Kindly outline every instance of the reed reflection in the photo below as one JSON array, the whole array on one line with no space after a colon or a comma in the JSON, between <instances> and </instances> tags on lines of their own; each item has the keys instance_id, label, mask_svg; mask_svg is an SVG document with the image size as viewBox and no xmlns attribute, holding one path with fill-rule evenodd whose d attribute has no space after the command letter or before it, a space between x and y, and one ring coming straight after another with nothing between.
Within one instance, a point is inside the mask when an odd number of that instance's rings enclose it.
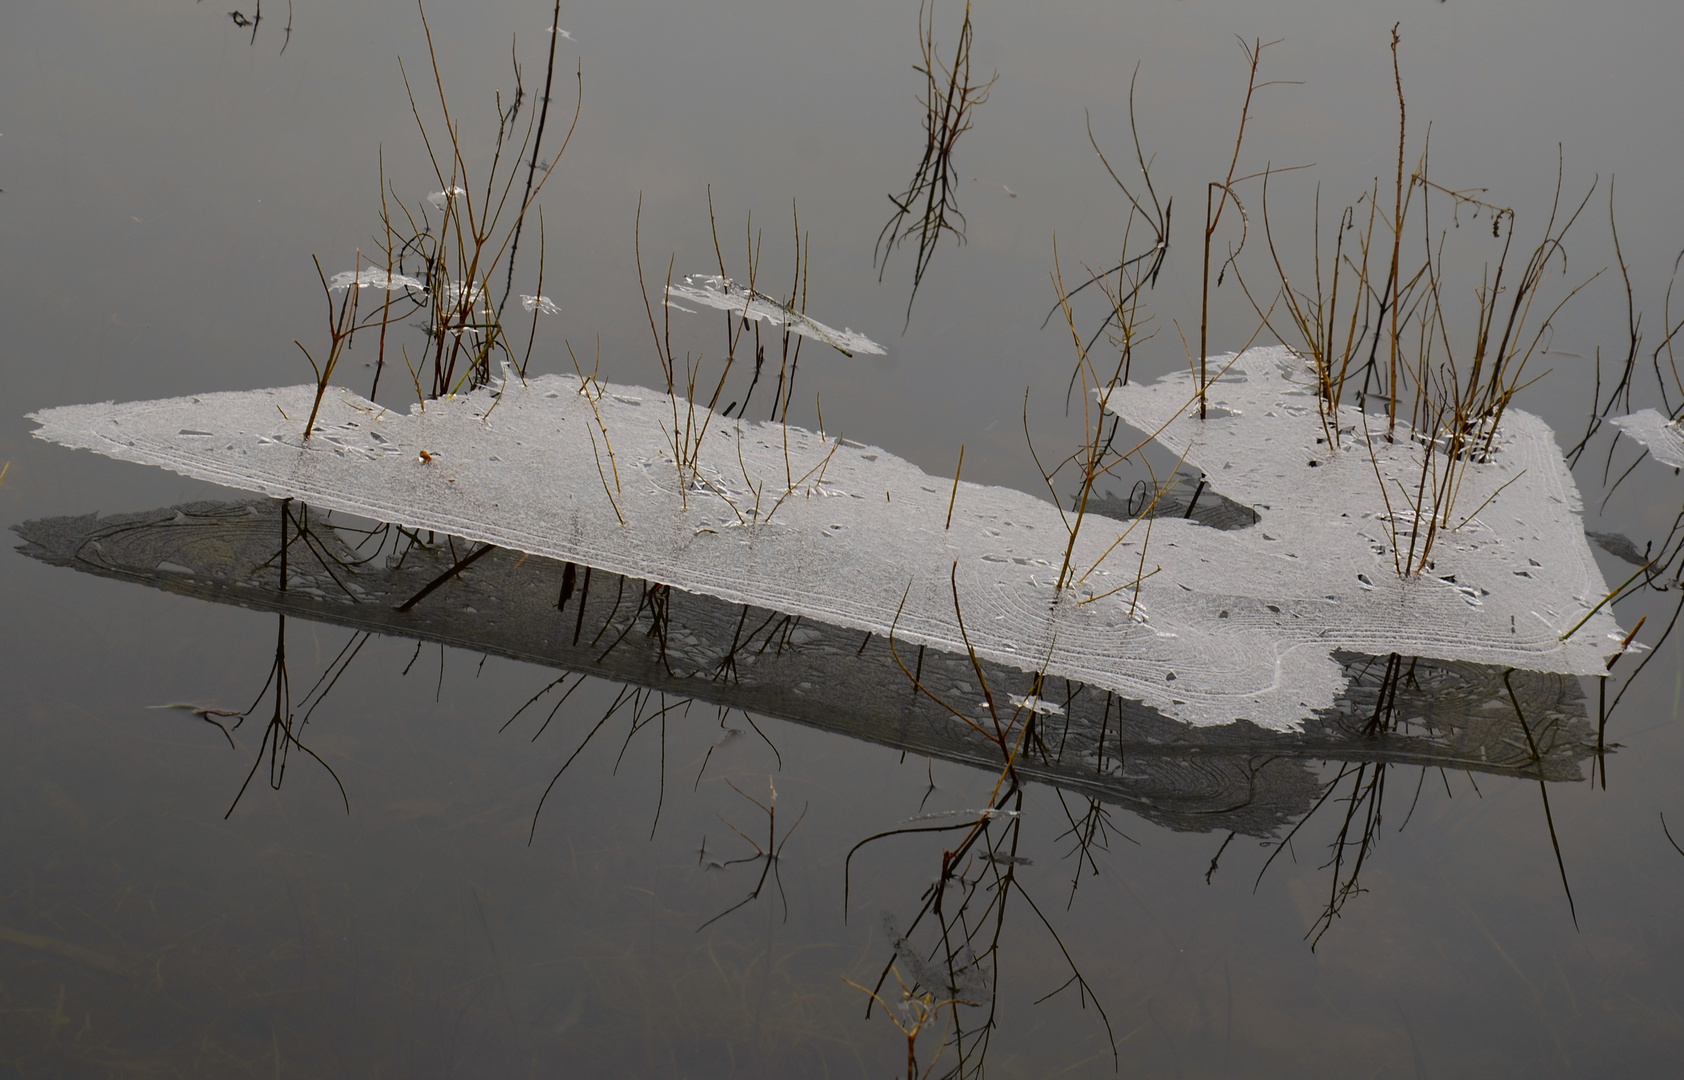
<instances>
[{"instance_id":1,"label":"reed reflection","mask_svg":"<svg viewBox=\"0 0 1684 1080\"><path fill-rule=\"evenodd\" d=\"M50 564L276 614L275 658L248 709L181 704L232 738L246 718L267 720L235 804L261 769L278 789L294 750L333 772L305 735L312 718L345 679L372 633L455 647L560 669L503 723L537 742L588 679L619 683L618 693L563 752L526 832L567 827L543 818L544 804L592 742L621 732L616 770L634 738L657 739L660 751L650 835L666 805L668 725L716 723L720 733L703 756L692 787L706 775L715 750L736 738L758 738L783 758L755 717L773 717L970 768L996 777L986 805L925 810L888 830L860 836L845 859L844 902L860 867L922 851L936 874L905 917L887 916L887 950L875 985L858 984L870 1008L885 1007L921 1066L961 1077L979 1072L998 1020L1000 953L1007 925L1037 926L1067 963L1066 991L1116 1038L1102 1004L1053 917L1059 897L1025 881L1024 867L1063 858L1071 868L1066 907L1124 831L1119 810L1170 830L1225 834L1205 876L1211 881L1235 837L1250 837L1274 849L1260 872L1325 829L1327 903L1307 937L1316 944L1363 889L1388 812L1407 821L1425 784L1454 772L1537 781L1552 844L1548 786L1578 778L1597 741L1576 678L1403 657L1342 656L1349 687L1333 708L1285 734L1245 722L1193 728L1126 699L1057 678L702 597L655 584L433 534L319 514L297 501L201 502L142 513L41 520L17 525L25 553ZM779 861L807 812L781 801L775 776L762 793L731 783L744 803L697 853L708 872L749 871L742 899L697 922L699 931L766 901L789 918ZM295 701L286 648L288 619L342 627L351 633ZM1023 832L1029 786L1051 785L1066 820L1052 851ZM1154 513L1229 514L1189 477ZM347 813L354 793L337 787Z\"/></svg>"}]
</instances>

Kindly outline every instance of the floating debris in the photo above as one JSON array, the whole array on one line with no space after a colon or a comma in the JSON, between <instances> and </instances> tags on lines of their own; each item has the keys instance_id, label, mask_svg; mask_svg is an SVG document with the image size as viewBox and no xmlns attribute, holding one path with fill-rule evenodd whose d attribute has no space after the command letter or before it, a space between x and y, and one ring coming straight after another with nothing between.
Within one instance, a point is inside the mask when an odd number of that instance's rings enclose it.
<instances>
[{"instance_id":1,"label":"floating debris","mask_svg":"<svg viewBox=\"0 0 1684 1080\"><path fill-rule=\"evenodd\" d=\"M456 198L467 194L466 190L458 186L453 186L448 189L432 193L427 196L427 200L433 207L441 212L445 211L448 205Z\"/></svg>"},{"instance_id":2,"label":"floating debris","mask_svg":"<svg viewBox=\"0 0 1684 1080\"><path fill-rule=\"evenodd\" d=\"M689 275L682 284L670 285L667 290L667 302L669 306L692 314L691 310L671 302L676 297L706 306L737 313L748 319L785 327L789 332L823 342L850 356L856 353L885 354L884 348L864 335L848 329L836 330L727 278L716 275Z\"/></svg>"},{"instance_id":3,"label":"floating debris","mask_svg":"<svg viewBox=\"0 0 1684 1080\"><path fill-rule=\"evenodd\" d=\"M902 819L901 824L907 824L916 822L949 819L990 820L997 818L1016 819L1021 811L996 808L960 809L918 814Z\"/></svg>"},{"instance_id":4,"label":"floating debris","mask_svg":"<svg viewBox=\"0 0 1684 1080\"><path fill-rule=\"evenodd\" d=\"M1566 674L1599 674L1624 637L1603 603L1608 590L1583 535L1577 492L1547 425L1511 408L1487 462L1468 465L1460 498L1476 512L1438 537L1431 571L1399 578L1390 546L1395 529L1374 476L1411 477L1412 440L1331 454L1319 469L1306 467L1322 429L1313 388L1287 378L1303 364L1284 349L1255 349L1236 359L1210 395L1226 416L1197 421L1187 375L1111 390L1108 406L1204 471L1230 498L1255 508L1258 524L1228 532L1177 519L1156 519L1149 539L1105 518L1089 518L1071 548L1076 582L1061 594L1054 587L1069 535L1060 507L1017 491L935 478L885 451L791 427L726 418L652 390L604 384L588 399L573 375L510 380L399 415L344 389L326 395L312 439L284 417L309 413L314 385L135 403L70 406L38 412L36 437L226 485L602 569L920 645L964 653L957 604L978 658L1089 684L1198 725L1248 721L1274 730L1298 730L1307 715L1332 707L1347 682L1337 652L1412 656ZM672 407L695 411L701 443L676 450L666 424ZM612 444L619 483L597 470L602 432Z\"/></svg>"},{"instance_id":5,"label":"floating debris","mask_svg":"<svg viewBox=\"0 0 1684 1080\"><path fill-rule=\"evenodd\" d=\"M389 274L386 270L379 268L371 268L358 271L347 271L336 274L329 281L330 290L338 291L350 288L353 284L360 288L382 289L388 291L408 288L423 291L427 290L425 284L418 279L401 274Z\"/></svg>"},{"instance_id":6,"label":"floating debris","mask_svg":"<svg viewBox=\"0 0 1684 1080\"><path fill-rule=\"evenodd\" d=\"M471 283L452 281L445 284L440 291L441 310L447 314L463 309L471 309L486 296L484 283L476 281Z\"/></svg>"},{"instance_id":7,"label":"floating debris","mask_svg":"<svg viewBox=\"0 0 1684 1080\"><path fill-rule=\"evenodd\" d=\"M558 315L560 310L550 297L521 294L520 299L525 310L530 311L537 310L540 314L549 315Z\"/></svg>"}]
</instances>

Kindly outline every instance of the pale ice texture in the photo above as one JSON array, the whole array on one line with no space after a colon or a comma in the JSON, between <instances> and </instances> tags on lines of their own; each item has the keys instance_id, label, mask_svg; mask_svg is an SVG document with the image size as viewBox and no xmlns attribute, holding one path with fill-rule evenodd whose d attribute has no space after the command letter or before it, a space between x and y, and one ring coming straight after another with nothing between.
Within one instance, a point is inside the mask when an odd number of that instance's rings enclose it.
<instances>
[{"instance_id":1,"label":"pale ice texture","mask_svg":"<svg viewBox=\"0 0 1684 1080\"><path fill-rule=\"evenodd\" d=\"M1041 715L1056 715L1061 716L1065 714L1064 707L1044 699L1038 695L1030 695L1026 696L1011 694L1007 698L1014 709L1024 709Z\"/></svg>"},{"instance_id":2,"label":"pale ice texture","mask_svg":"<svg viewBox=\"0 0 1684 1080\"><path fill-rule=\"evenodd\" d=\"M446 283L440 290L441 310L447 314L454 313L460 308L471 309L485 297L485 285L477 281L469 283L452 281Z\"/></svg>"},{"instance_id":3,"label":"pale ice texture","mask_svg":"<svg viewBox=\"0 0 1684 1080\"><path fill-rule=\"evenodd\" d=\"M336 291L347 289L354 284L360 288L384 289L388 291L409 288L425 291L426 285L418 279L401 274L388 274L386 270L379 268L369 268L359 271L347 271L336 274L329 281L329 288Z\"/></svg>"},{"instance_id":4,"label":"pale ice texture","mask_svg":"<svg viewBox=\"0 0 1684 1080\"><path fill-rule=\"evenodd\" d=\"M1651 408L1613 419L1612 423L1624 433L1646 447L1654 458L1664 465L1675 468L1684 468L1684 435L1678 423L1670 421L1657 410Z\"/></svg>"},{"instance_id":5,"label":"pale ice texture","mask_svg":"<svg viewBox=\"0 0 1684 1080\"><path fill-rule=\"evenodd\" d=\"M35 413L38 437L238 488L596 567L700 593L895 638L910 669L919 644L963 653L954 588L971 644L982 658L1103 687L1196 725L1246 721L1291 731L1311 712L1333 708L1345 683L1335 650L1461 660L1541 671L1595 675L1618 646L1618 625L1605 609L1562 640L1607 592L1581 532L1576 490L1546 425L1510 409L1492 462L1472 467L1460 501L1470 512L1503 483L1513 482L1461 529L1440 537L1430 574L1399 580L1368 453L1349 449L1328 459L1312 394L1281 375L1290 353L1259 349L1244 354L1211 391L1221 419L1191 419L1187 375L1111 391L1110 406L1162 442L1208 473L1213 485L1258 513L1255 526L1226 532L1176 518L1154 520L1136 600L1144 524L1113 548L1127 523L1091 516L1078 534L1073 561L1087 579L1058 598L1053 589L1069 536L1058 506L1017 491L960 482L950 528L944 528L954 481L928 475L883 450L791 427L726 419L656 391L550 375L394 413L337 387L324 398L315 436L301 440L313 385L134 403L71 406ZM667 433L707 421L695 470L681 475ZM1380 469L1408 476L1406 440Z\"/></svg>"},{"instance_id":6,"label":"pale ice texture","mask_svg":"<svg viewBox=\"0 0 1684 1080\"><path fill-rule=\"evenodd\" d=\"M427 196L427 201L436 209L443 212L452 200L467 193L464 189L458 186L453 186L447 189L432 193Z\"/></svg>"},{"instance_id":7,"label":"pale ice texture","mask_svg":"<svg viewBox=\"0 0 1684 1080\"><path fill-rule=\"evenodd\" d=\"M668 306L690 311L672 303L674 297L706 306L738 313L751 320L768 322L774 326L783 326L791 333L823 342L850 356L856 353L884 354L884 348L863 334L848 329L836 330L727 278L714 275L688 275L682 284L670 285L667 290Z\"/></svg>"},{"instance_id":8,"label":"pale ice texture","mask_svg":"<svg viewBox=\"0 0 1684 1080\"><path fill-rule=\"evenodd\" d=\"M546 296L521 294L520 299L525 310L530 311L537 310L540 314L549 315L559 314L560 309L551 298Z\"/></svg>"}]
</instances>

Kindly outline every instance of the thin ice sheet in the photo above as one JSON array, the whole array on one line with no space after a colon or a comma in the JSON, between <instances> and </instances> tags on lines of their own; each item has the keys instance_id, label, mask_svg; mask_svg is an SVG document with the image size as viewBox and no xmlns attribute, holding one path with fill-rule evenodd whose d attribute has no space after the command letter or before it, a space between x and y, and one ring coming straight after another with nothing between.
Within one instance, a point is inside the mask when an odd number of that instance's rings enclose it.
<instances>
[{"instance_id":1,"label":"thin ice sheet","mask_svg":"<svg viewBox=\"0 0 1684 1080\"><path fill-rule=\"evenodd\" d=\"M884 354L884 348L865 335L848 328L837 330L731 280L717 275L689 275L683 283L667 286L667 306L687 310L672 301L676 298L741 315L747 319L783 327L791 333L823 342L850 356L856 353Z\"/></svg>"},{"instance_id":2,"label":"thin ice sheet","mask_svg":"<svg viewBox=\"0 0 1684 1080\"><path fill-rule=\"evenodd\" d=\"M1652 456L1663 465L1675 468L1684 468L1684 435L1678 423L1670 421L1657 410L1650 408L1628 415L1614 418L1611 422L1623 432L1647 448Z\"/></svg>"},{"instance_id":3,"label":"thin ice sheet","mask_svg":"<svg viewBox=\"0 0 1684 1080\"><path fill-rule=\"evenodd\" d=\"M1345 683L1334 650L1410 655L1576 674L1595 674L1618 645L1617 624L1604 610L1562 641L1606 593L1578 522L1576 492L1546 425L1511 409L1495 459L1468 479L1467 507L1509 484L1444 546L1432 574L1402 581L1392 571L1368 458L1350 453L1318 470L1306 467L1318 427L1313 398L1279 374L1284 350L1253 350L1220 385L1228 416L1194 429L1185 415L1187 388L1174 380L1116 390L1110 404L1149 431L1175 415L1161 440L1204 468L1224 494L1256 509L1256 526L1227 532L1172 518L1154 522L1137 593L1145 529L1091 516L1079 535L1073 558L1085 580L1060 598L1053 591L1068 536L1059 507L1017 491L960 482L950 528L944 526L953 485L877 448L794 428L724 419L695 406L695 426L707 420L696 472L682 482L666 432L682 429L689 406L655 391L551 375L395 413L343 389L329 391L315 436L300 438L315 388L303 386L136 403L71 406L36 413L37 437L229 486L574 562L881 635L909 645L964 651L954 594L972 645L983 658L1111 690L1195 725L1247 720L1274 730L1294 730L1310 712L1332 708Z\"/></svg>"}]
</instances>

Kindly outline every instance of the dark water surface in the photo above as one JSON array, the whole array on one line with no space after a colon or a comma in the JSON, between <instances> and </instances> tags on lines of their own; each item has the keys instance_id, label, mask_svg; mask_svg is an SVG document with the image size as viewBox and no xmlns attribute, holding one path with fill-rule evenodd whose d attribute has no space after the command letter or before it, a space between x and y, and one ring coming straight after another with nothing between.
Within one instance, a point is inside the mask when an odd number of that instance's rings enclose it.
<instances>
[{"instance_id":1,"label":"dark water surface","mask_svg":"<svg viewBox=\"0 0 1684 1080\"><path fill-rule=\"evenodd\" d=\"M310 719L308 744L336 773L295 752L277 791L265 766L225 820L263 738L257 719L225 735L171 702L245 709L274 663L278 616L0 556L0 1076L889 1076L905 1069L905 1039L844 977L872 986L893 954L883 914L904 927L940 870L945 833L888 839L856 855L844 914L844 861L854 844L915 814L984 806L994 774L756 713L761 738L697 702L637 729L618 714L538 800L623 687L590 678L539 733L545 710L502 725L558 672L469 649L372 636ZM1608 176L1649 351L1684 228L1677 200L1680 12L1670 4L976 4L975 67L1000 78L958 150L970 243L939 250L903 336L911 252L899 251L879 285L871 245L920 151L915 4L563 5L557 104L571 112L575 60L585 87L580 128L544 198L552 298L533 366L566 371L564 337L617 382L657 380L632 257L638 193L645 265L711 271L708 185L728 250L752 214L771 274L790 274L792 200L812 244L810 312L883 341L886 358L806 353L793 421L837 428L945 475L965 443L965 478L1035 490L1020 414L1026 385L1038 446L1080 435L1062 413L1069 334L1042 326L1055 233L1066 269L1116 258L1124 205L1088 145L1083 110L1114 162L1127 162L1126 94L1137 63L1139 129L1160 193L1175 195L1175 230L1139 372L1155 375L1185 362L1176 328L1197 332L1201 192L1227 169L1246 74L1236 37L1269 40L1264 77L1302 82L1259 92L1243 167L1311 164L1269 192L1279 243L1303 251L1315 187L1342 206L1396 166L1389 30L1398 21L1412 133L1432 124L1434 176L1519 211L1521 235L1536 237L1556 186L1558 143L1573 204L1598 180L1563 281L1609 267ZM1041 783L1025 788L1013 892L999 934L989 1076L1663 1076L1684 1049L1684 862L1661 828L1683 825L1680 640L1673 636L1612 715L1607 783L1551 782L1548 801L1578 919L1569 912L1536 780L1393 764L1361 887L1310 949L1335 880L1326 859L1347 806L1329 798L1260 877L1274 846L1230 835L1112 808L1107 835L1083 857L1069 832L1089 803ZM15 3L0 14L0 350L9 407L0 413L0 521L137 511L229 495L204 484L35 442L22 413L51 405L296 383L310 376L292 340L322 337L313 252L330 275L375 246L379 168L409 201L435 190L397 66L426 79L426 44L412 6L267 1L255 34L210 4L159 0L118 5ZM514 35L528 86L540 76L551 7L522 1L430 10L441 66L469 153L485 150ZM1584 423L1596 352L1625 354L1626 296L1610 271L1567 309L1525 402L1572 442ZM1679 478L1645 461L1591 527L1658 539L1679 507ZM284 626L295 701L334 665L353 630L292 617ZM1213 349L1243 345L1256 318L1230 281L1212 313ZM1652 642L1673 608L1663 596L1618 612ZM759 881L774 786L779 875L729 916ZM1577 475L1596 518L1603 459L1592 455ZM938 8L937 40L951 41L958 11ZM942 1039L935 1026L919 1037L921 1063ZM360 355L341 376L366 391ZM1605 558L1611 584L1632 569Z\"/></svg>"}]
</instances>

